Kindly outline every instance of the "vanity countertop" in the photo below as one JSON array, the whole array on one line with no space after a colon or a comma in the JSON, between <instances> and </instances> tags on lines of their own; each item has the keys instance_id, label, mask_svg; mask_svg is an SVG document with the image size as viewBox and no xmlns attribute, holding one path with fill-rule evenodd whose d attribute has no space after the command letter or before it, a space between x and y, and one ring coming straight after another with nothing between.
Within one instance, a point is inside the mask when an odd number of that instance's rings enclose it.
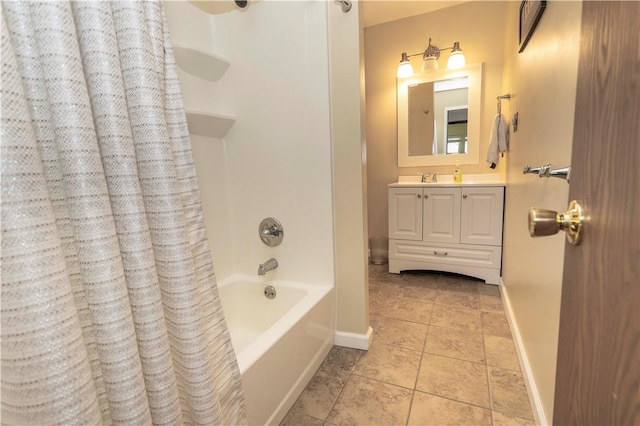
<instances>
[{"instance_id":1,"label":"vanity countertop","mask_svg":"<svg viewBox=\"0 0 640 426\"><path fill-rule=\"evenodd\" d=\"M505 186L505 183L499 174L471 174L463 175L462 183L453 183L453 175L437 175L438 182L421 182L421 175L407 176L398 176L398 182L387 185L389 188L408 187L444 187L467 186Z\"/></svg>"}]
</instances>

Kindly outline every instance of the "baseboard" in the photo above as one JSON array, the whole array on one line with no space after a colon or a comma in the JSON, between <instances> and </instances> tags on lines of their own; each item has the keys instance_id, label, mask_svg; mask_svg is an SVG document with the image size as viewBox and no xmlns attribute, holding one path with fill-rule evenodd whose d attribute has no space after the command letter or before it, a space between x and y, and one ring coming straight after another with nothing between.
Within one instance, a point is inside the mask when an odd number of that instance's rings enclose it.
<instances>
[{"instance_id":1,"label":"baseboard","mask_svg":"<svg viewBox=\"0 0 640 426\"><path fill-rule=\"evenodd\" d=\"M531 368L524 345L512 308L507 290L501 277L499 286L506 312L506 313L515 342L516 350L527 387L535 421L537 425L550 425L543 408L542 403Z\"/></svg>"},{"instance_id":2,"label":"baseboard","mask_svg":"<svg viewBox=\"0 0 640 426\"><path fill-rule=\"evenodd\" d=\"M347 332L335 331L335 345L340 346L358 349L367 350L369 349L371 342L373 333L373 329L369 326L367 333L363 334Z\"/></svg>"}]
</instances>

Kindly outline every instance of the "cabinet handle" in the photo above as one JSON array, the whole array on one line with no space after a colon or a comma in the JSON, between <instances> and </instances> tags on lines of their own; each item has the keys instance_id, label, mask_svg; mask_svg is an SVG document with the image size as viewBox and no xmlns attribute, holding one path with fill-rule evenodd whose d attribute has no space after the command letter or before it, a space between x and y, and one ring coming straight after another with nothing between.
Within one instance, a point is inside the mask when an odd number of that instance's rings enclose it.
<instances>
[{"instance_id":1,"label":"cabinet handle","mask_svg":"<svg viewBox=\"0 0 640 426\"><path fill-rule=\"evenodd\" d=\"M421 198L423 196L421 194L417 194L417 198Z\"/></svg>"},{"instance_id":2,"label":"cabinet handle","mask_svg":"<svg viewBox=\"0 0 640 426\"><path fill-rule=\"evenodd\" d=\"M467 194L463 194L463 198L465 199L469 196Z\"/></svg>"},{"instance_id":3,"label":"cabinet handle","mask_svg":"<svg viewBox=\"0 0 640 426\"><path fill-rule=\"evenodd\" d=\"M448 254L448 252L443 252L433 251L433 254L436 255L440 255L447 256Z\"/></svg>"}]
</instances>

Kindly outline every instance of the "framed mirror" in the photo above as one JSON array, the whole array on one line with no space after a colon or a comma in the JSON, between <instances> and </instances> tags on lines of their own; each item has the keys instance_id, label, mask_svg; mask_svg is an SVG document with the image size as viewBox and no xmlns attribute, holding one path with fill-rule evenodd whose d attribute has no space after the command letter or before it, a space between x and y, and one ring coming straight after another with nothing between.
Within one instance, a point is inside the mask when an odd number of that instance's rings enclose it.
<instances>
[{"instance_id":1,"label":"framed mirror","mask_svg":"<svg viewBox=\"0 0 640 426\"><path fill-rule=\"evenodd\" d=\"M397 93L398 167L433 166L463 164L478 164L479 155L482 73L482 63L468 65L462 70L434 70L422 72L405 79L398 79Z\"/></svg>"}]
</instances>

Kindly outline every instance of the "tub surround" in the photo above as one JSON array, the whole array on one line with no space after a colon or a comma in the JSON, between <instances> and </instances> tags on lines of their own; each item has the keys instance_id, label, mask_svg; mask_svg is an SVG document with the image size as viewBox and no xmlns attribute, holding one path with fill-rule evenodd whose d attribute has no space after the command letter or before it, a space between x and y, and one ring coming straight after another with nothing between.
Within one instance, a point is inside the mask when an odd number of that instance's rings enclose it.
<instances>
[{"instance_id":1,"label":"tub surround","mask_svg":"<svg viewBox=\"0 0 640 426\"><path fill-rule=\"evenodd\" d=\"M367 203L352 195L348 205L332 189L333 172L342 190L362 194L362 184L356 184L351 175L354 160L362 167L362 156L337 154L338 160L332 163L332 131L348 141L337 146L360 149L361 137L344 128L360 131L360 116L353 117L358 106L352 91L339 90L330 98L330 88L359 87L359 67L355 64L349 82L327 78L328 63L340 64L342 77L345 59L359 57L348 37L336 31L357 29L357 10L345 19L324 2L254 2L240 12L233 7L224 14L217 8L200 10L201 2L164 2L173 44L201 60L199 67L191 59L178 71L187 110L200 113L201 121L189 123L197 173L202 190L204 215L222 300L229 287L241 287L238 273L250 277L249 282L256 282L256 266L270 257L278 258L279 268L268 273L255 291L261 302L276 302L266 306L252 306L246 297L222 303L238 360L250 424L278 424L320 364L335 339L336 321L341 321L341 331L365 332L369 324L366 309L366 253L363 242L368 237L353 237L357 228L366 233L365 215L333 215L346 207L351 212ZM257 238L256 230L262 218L276 215L288 231L284 243L277 247L267 247ZM286 297L286 289L305 289L305 295L290 308L269 310ZM278 290L275 300L266 300L262 293L267 282ZM339 286L345 313L336 315L336 292ZM259 312L259 330L251 330L250 318ZM315 53L303 59L290 55L291 51ZM348 109L344 114L331 108L333 102ZM336 216L348 218L349 223L342 223ZM337 51L329 38L335 36ZM361 264L356 266L359 249ZM333 113L342 120L332 120Z\"/></svg>"}]
</instances>

